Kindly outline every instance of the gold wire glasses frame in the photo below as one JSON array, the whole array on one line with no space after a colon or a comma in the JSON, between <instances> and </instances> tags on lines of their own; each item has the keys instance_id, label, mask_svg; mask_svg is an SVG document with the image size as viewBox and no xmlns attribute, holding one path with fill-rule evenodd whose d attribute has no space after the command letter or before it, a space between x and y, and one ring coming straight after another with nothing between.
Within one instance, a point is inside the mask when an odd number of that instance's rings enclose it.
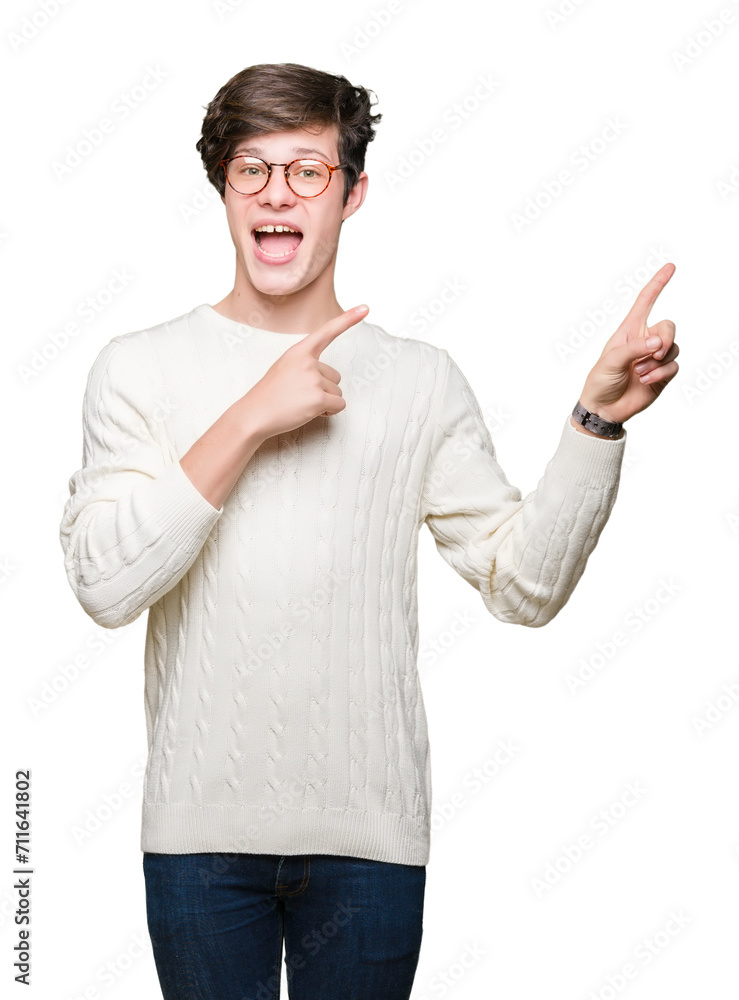
<instances>
[{"instance_id":1,"label":"gold wire glasses frame","mask_svg":"<svg viewBox=\"0 0 739 1000\"><path fill-rule=\"evenodd\" d=\"M285 164L281 163L269 163L258 157L250 156L246 158L263 163L267 168L267 177L261 188L247 194L238 191L231 182L228 176L228 166L234 160L245 158L247 154L240 154L219 162L223 169L228 183L237 193L249 196L258 193L266 187L271 177L272 167L283 166L286 182L291 191L301 198L311 198L316 197L323 193L328 187L335 171L341 169L345 169L351 165L341 164L334 166L314 158L298 158ZM290 184L289 171L294 164L301 163L320 163L328 169L329 173L328 179L324 188L312 195L298 194Z\"/></svg>"}]
</instances>

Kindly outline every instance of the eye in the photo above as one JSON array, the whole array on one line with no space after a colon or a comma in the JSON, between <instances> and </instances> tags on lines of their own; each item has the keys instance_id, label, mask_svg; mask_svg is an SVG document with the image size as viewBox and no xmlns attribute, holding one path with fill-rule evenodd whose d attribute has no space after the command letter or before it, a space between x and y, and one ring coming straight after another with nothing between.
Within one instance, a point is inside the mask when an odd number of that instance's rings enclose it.
<instances>
[{"instance_id":1,"label":"eye","mask_svg":"<svg viewBox=\"0 0 739 1000\"><path fill-rule=\"evenodd\" d=\"M260 163L250 162L241 157L238 157L231 162L230 169L235 171L244 176L251 176L264 175L267 169Z\"/></svg>"}]
</instances>

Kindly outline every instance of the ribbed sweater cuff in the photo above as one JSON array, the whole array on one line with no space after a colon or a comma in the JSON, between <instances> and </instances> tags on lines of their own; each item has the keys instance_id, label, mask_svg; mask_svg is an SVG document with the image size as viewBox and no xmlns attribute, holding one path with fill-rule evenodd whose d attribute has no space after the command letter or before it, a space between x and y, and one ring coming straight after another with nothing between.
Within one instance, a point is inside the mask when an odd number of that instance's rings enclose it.
<instances>
[{"instance_id":1,"label":"ribbed sweater cuff","mask_svg":"<svg viewBox=\"0 0 739 1000\"><path fill-rule=\"evenodd\" d=\"M223 507L216 509L210 504L189 479L178 460L176 460L151 484L150 511L164 532L184 551L191 552L201 548L211 529L223 512Z\"/></svg>"},{"instance_id":2,"label":"ribbed sweater cuff","mask_svg":"<svg viewBox=\"0 0 739 1000\"><path fill-rule=\"evenodd\" d=\"M610 439L597 437L580 432L573 427L568 414L558 447L550 463L552 470L574 484L596 488L609 487L618 479L628 433L624 427L624 435L619 439Z\"/></svg>"},{"instance_id":3,"label":"ribbed sweater cuff","mask_svg":"<svg viewBox=\"0 0 739 1000\"><path fill-rule=\"evenodd\" d=\"M258 805L236 804L155 803L143 800L140 850L151 853L206 853L333 854L414 865L428 865L430 853L430 819L425 815L417 817L352 810L345 808L279 808L279 823L271 822L275 813Z\"/></svg>"}]
</instances>

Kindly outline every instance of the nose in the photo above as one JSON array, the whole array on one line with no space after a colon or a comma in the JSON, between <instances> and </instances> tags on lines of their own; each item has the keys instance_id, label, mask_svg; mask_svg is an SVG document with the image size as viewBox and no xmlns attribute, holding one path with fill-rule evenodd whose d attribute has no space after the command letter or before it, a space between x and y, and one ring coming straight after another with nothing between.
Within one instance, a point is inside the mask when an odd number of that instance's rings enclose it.
<instances>
[{"instance_id":1,"label":"nose","mask_svg":"<svg viewBox=\"0 0 739 1000\"><path fill-rule=\"evenodd\" d=\"M273 166L267 184L256 196L261 204L277 207L287 204L294 205L297 201L297 197L287 183L283 166Z\"/></svg>"}]
</instances>

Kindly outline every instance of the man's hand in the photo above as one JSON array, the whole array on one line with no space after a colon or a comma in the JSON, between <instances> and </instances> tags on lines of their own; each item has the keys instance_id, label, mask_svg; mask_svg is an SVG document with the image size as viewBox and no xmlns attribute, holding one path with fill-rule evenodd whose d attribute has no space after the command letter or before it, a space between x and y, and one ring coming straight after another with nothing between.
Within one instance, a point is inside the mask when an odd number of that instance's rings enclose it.
<instances>
[{"instance_id":1,"label":"man's hand","mask_svg":"<svg viewBox=\"0 0 739 1000\"><path fill-rule=\"evenodd\" d=\"M249 423L263 439L298 428L319 415L328 416L342 411L346 406L339 386L340 372L320 359L320 354L343 332L364 318L368 310L366 306L359 306L344 312L288 348L245 395L242 400L247 403L250 416Z\"/></svg>"},{"instance_id":2,"label":"man's hand","mask_svg":"<svg viewBox=\"0 0 739 1000\"><path fill-rule=\"evenodd\" d=\"M587 377L580 401L585 408L609 421L623 422L650 405L677 373L678 365L675 360L680 350L675 342L675 324L670 320L662 320L651 327L647 326L647 320L656 299L675 271L675 265L667 262L642 289L628 314L618 329L607 342L599 359ZM648 338L656 338L654 345ZM646 374L649 379L641 381Z\"/></svg>"}]
</instances>

